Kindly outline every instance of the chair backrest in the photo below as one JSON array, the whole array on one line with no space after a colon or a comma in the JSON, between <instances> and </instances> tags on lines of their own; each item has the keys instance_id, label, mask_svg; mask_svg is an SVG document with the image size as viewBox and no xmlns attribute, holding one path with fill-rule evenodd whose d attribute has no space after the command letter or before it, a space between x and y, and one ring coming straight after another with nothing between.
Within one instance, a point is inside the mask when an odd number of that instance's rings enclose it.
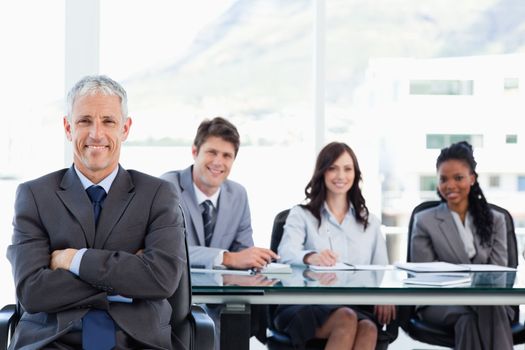
<instances>
[{"instance_id":1,"label":"chair backrest","mask_svg":"<svg viewBox=\"0 0 525 350\"><path fill-rule=\"evenodd\" d=\"M412 235L415 216L418 213L423 210L437 206L442 202L434 199L433 201L429 201L423 202L416 206L413 210L410 217L408 229L407 246L407 262L411 262L411 241Z\"/></svg>"},{"instance_id":2,"label":"chair backrest","mask_svg":"<svg viewBox=\"0 0 525 350\"><path fill-rule=\"evenodd\" d=\"M512 216L507 210L495 204L489 203L490 208L494 210L503 214L505 218L506 227L507 235L507 242L508 266L516 268L518 264L518 252L517 241L515 232L515 228Z\"/></svg>"},{"instance_id":3,"label":"chair backrest","mask_svg":"<svg viewBox=\"0 0 525 350\"><path fill-rule=\"evenodd\" d=\"M517 243L513 219L510 213L505 209L495 204L489 203L489 207L494 210L503 214L505 218L507 235L507 243L508 265L510 267L517 267L518 263L518 254ZM441 201L435 200L433 201L428 201L421 203L414 208L410 217L407 242L407 262L411 262L410 248L415 216L419 212L429 208L435 207L441 203Z\"/></svg>"},{"instance_id":4,"label":"chair backrest","mask_svg":"<svg viewBox=\"0 0 525 350\"><path fill-rule=\"evenodd\" d=\"M271 237L270 249L276 253L277 253L278 247L282 237L284 229L284 225L288 216L290 209L285 209L277 214L274 220Z\"/></svg>"},{"instance_id":5,"label":"chair backrest","mask_svg":"<svg viewBox=\"0 0 525 350\"><path fill-rule=\"evenodd\" d=\"M192 325L190 320L192 299L191 298L191 280L189 260L188 247L186 236L186 228L184 230L184 240L186 256L185 255L186 263L184 266L178 288L168 300L172 307L171 325L172 329L172 344L174 349L190 349L192 338ZM182 208L179 210L183 213ZM185 218L184 221L184 228L185 228Z\"/></svg>"}]
</instances>

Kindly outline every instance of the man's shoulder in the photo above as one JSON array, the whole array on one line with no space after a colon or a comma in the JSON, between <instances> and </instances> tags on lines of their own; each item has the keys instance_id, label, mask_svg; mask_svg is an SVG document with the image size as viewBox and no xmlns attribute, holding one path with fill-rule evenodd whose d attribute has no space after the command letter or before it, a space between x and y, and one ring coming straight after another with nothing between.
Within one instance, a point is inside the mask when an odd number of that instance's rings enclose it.
<instances>
[{"instance_id":1,"label":"man's shoulder","mask_svg":"<svg viewBox=\"0 0 525 350\"><path fill-rule=\"evenodd\" d=\"M232 180L226 179L223 183L221 187L225 190L238 193L243 192L241 193L246 193L246 190L244 186L237 182Z\"/></svg>"},{"instance_id":2,"label":"man's shoulder","mask_svg":"<svg viewBox=\"0 0 525 350\"><path fill-rule=\"evenodd\" d=\"M191 166L188 167L188 168L177 170L168 171L160 176L161 179L168 181L174 184L178 187L184 187L185 182L187 187L189 185L187 184L192 182L191 175Z\"/></svg>"},{"instance_id":3,"label":"man's shoulder","mask_svg":"<svg viewBox=\"0 0 525 350\"><path fill-rule=\"evenodd\" d=\"M36 186L50 186L50 184L59 184L64 176L65 173L69 170L68 168L64 168L41 176L37 178L23 182L22 185L27 185L31 187Z\"/></svg>"},{"instance_id":4,"label":"man's shoulder","mask_svg":"<svg viewBox=\"0 0 525 350\"><path fill-rule=\"evenodd\" d=\"M153 185L158 186L166 182L164 179L145 173L132 169L125 170L129 175L133 182L136 186L145 185Z\"/></svg>"},{"instance_id":5,"label":"man's shoulder","mask_svg":"<svg viewBox=\"0 0 525 350\"><path fill-rule=\"evenodd\" d=\"M170 181L179 181L181 174L183 170L173 170L164 173L159 177L162 179Z\"/></svg>"}]
</instances>

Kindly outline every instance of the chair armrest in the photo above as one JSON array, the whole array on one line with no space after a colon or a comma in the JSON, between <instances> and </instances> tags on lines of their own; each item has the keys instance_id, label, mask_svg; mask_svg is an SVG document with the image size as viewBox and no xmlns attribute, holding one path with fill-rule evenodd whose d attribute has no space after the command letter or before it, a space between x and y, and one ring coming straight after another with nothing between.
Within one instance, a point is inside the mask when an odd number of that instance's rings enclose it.
<instances>
[{"instance_id":1,"label":"chair armrest","mask_svg":"<svg viewBox=\"0 0 525 350\"><path fill-rule=\"evenodd\" d=\"M16 305L10 304L3 307L0 311L0 350L7 349L8 342L11 334L10 330L12 325L12 324L16 317Z\"/></svg>"},{"instance_id":2,"label":"chair armrest","mask_svg":"<svg viewBox=\"0 0 525 350\"><path fill-rule=\"evenodd\" d=\"M206 350L214 350L215 332L215 326L213 321L209 315L205 312L203 308L197 305L192 305L191 312L191 319L193 332L192 337L192 345L191 349Z\"/></svg>"}]
</instances>

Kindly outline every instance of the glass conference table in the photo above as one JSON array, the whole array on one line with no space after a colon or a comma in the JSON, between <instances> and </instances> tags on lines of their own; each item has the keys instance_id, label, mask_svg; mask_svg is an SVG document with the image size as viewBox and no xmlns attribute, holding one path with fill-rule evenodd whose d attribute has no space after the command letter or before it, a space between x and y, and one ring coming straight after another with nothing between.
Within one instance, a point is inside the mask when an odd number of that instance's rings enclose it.
<instances>
[{"instance_id":1,"label":"glass conference table","mask_svg":"<svg viewBox=\"0 0 525 350\"><path fill-rule=\"evenodd\" d=\"M402 305L516 305L525 304L525 284L524 271L520 270L509 272L474 272L462 274L470 276L470 281L462 284L443 286L405 284L405 279L415 277L413 273L390 266L386 266L373 270L362 270L315 272L305 267L293 267L291 274L245 275L212 272L204 273L191 272L193 303L224 304L224 309L221 318L221 344L228 348L249 349L250 304L318 304L363 305L389 304Z\"/></svg>"}]
</instances>

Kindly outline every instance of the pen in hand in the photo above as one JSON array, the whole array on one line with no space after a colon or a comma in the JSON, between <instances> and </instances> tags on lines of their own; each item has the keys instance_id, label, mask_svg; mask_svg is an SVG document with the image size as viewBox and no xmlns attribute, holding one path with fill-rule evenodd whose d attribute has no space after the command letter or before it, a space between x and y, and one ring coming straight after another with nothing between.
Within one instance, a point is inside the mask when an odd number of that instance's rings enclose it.
<instances>
[{"instance_id":1,"label":"pen in hand","mask_svg":"<svg viewBox=\"0 0 525 350\"><path fill-rule=\"evenodd\" d=\"M328 237L328 238L331 256L335 259L335 263L339 260L339 256L338 255L334 250L333 248L334 248L331 236Z\"/></svg>"}]
</instances>

